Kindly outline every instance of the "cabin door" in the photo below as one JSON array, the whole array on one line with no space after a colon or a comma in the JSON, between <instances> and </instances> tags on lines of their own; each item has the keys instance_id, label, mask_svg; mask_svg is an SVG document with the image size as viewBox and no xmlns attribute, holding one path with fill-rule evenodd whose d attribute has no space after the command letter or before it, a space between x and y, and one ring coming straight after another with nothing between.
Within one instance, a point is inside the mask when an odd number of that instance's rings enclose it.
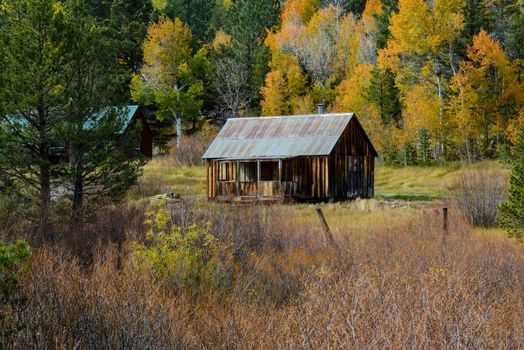
<instances>
[{"instance_id":1,"label":"cabin door","mask_svg":"<svg viewBox=\"0 0 524 350\"><path fill-rule=\"evenodd\" d=\"M365 195L365 183L366 175L365 177L364 157L360 156L349 156L349 161L348 184L348 191L347 196L351 198L364 197Z\"/></svg>"}]
</instances>

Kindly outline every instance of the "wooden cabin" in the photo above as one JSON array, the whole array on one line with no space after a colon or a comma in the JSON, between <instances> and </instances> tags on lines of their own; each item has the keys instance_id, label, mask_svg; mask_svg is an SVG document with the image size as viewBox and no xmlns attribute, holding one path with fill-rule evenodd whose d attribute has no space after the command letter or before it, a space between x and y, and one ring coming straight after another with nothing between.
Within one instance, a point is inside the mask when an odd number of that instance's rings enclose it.
<instances>
[{"instance_id":1,"label":"wooden cabin","mask_svg":"<svg viewBox=\"0 0 524 350\"><path fill-rule=\"evenodd\" d=\"M132 130L136 127L140 127L140 137L135 147L122 150L131 156L141 155L151 159L153 155L153 132L148 122L146 117L153 113L138 105L129 105L118 109L118 112L125 116L123 127L119 132L117 137L121 137ZM54 144L50 147L51 161L56 164L69 161L69 150L67 146L62 143ZM3 118L0 117L0 123L5 123L12 126L17 125L22 128L30 126L28 122L19 111L12 115L8 115ZM92 120L85 121L84 128L87 130L94 128L96 123ZM107 108L93 115L93 120L107 113ZM109 107L113 109L118 107Z\"/></svg>"},{"instance_id":2,"label":"wooden cabin","mask_svg":"<svg viewBox=\"0 0 524 350\"><path fill-rule=\"evenodd\" d=\"M137 105L128 105L127 108L127 117L125 130L123 130L123 134L124 133L133 128L139 123L141 129L140 134L140 140L136 147L135 152L148 158L152 158L153 154L153 133L149 124L146 118L146 112L141 106Z\"/></svg>"},{"instance_id":3,"label":"wooden cabin","mask_svg":"<svg viewBox=\"0 0 524 350\"><path fill-rule=\"evenodd\" d=\"M238 118L228 119L226 123L203 156L206 165L207 183L206 195L208 199L222 201L239 201L243 200L264 201L306 200L321 201L332 199L341 200L360 197L369 198L374 196L374 169L377 153L354 113L334 114L324 114L320 113L315 115Z\"/></svg>"}]
</instances>

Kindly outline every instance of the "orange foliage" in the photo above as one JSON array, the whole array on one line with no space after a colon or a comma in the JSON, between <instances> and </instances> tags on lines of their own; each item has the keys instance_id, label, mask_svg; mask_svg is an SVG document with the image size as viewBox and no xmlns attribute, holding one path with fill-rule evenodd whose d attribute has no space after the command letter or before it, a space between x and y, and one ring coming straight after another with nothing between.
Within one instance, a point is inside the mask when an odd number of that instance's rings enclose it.
<instances>
[{"instance_id":1,"label":"orange foliage","mask_svg":"<svg viewBox=\"0 0 524 350\"><path fill-rule=\"evenodd\" d=\"M262 111L262 115L266 116L270 116L279 115L285 114L286 110L284 98L285 94L285 84L284 77L282 71L278 70L273 70L267 74L266 78L265 85L262 89L262 94L264 98L261 102Z\"/></svg>"}]
</instances>

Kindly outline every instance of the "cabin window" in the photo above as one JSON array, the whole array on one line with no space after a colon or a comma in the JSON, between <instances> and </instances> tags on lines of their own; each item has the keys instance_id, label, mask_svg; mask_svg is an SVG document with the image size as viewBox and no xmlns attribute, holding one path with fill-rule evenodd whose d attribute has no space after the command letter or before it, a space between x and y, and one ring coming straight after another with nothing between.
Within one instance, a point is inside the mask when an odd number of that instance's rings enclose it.
<instances>
[{"instance_id":1,"label":"cabin window","mask_svg":"<svg viewBox=\"0 0 524 350\"><path fill-rule=\"evenodd\" d=\"M239 181L242 182L256 182L257 180L257 163L255 162L240 162L239 165Z\"/></svg>"},{"instance_id":2,"label":"cabin window","mask_svg":"<svg viewBox=\"0 0 524 350\"><path fill-rule=\"evenodd\" d=\"M263 181L278 181L279 179L279 162L277 161L261 161L261 169L260 180Z\"/></svg>"},{"instance_id":3,"label":"cabin window","mask_svg":"<svg viewBox=\"0 0 524 350\"><path fill-rule=\"evenodd\" d=\"M219 181L229 181L231 177L230 174L231 170L231 166L230 162L222 162L220 163L219 164Z\"/></svg>"}]
</instances>

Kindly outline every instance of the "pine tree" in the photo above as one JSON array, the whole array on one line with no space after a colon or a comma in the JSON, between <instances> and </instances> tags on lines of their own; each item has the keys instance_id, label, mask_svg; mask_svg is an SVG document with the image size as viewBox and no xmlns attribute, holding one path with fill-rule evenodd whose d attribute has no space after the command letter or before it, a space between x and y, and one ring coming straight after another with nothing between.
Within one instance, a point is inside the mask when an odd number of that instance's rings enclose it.
<instances>
[{"instance_id":1,"label":"pine tree","mask_svg":"<svg viewBox=\"0 0 524 350\"><path fill-rule=\"evenodd\" d=\"M419 147L420 151L419 153L420 163L423 165L427 165L431 158L431 148L428 130L426 128L422 128L419 133Z\"/></svg>"},{"instance_id":2,"label":"pine tree","mask_svg":"<svg viewBox=\"0 0 524 350\"><path fill-rule=\"evenodd\" d=\"M163 15L170 18L178 18L189 26L191 30L192 36L191 46L194 51L198 50L204 43L209 43L214 36L214 32L212 26L210 25L215 9L218 5L218 1L202 0L165 0L153 2Z\"/></svg>"},{"instance_id":3,"label":"pine tree","mask_svg":"<svg viewBox=\"0 0 524 350\"><path fill-rule=\"evenodd\" d=\"M103 36L103 30L89 14L88 9L81 1L71 1L64 4L68 12L66 29L75 40L68 48L71 60L62 66L69 79L70 88L66 93L66 98L72 102L65 106L65 117L60 129L60 135L65 138L68 147L69 161L65 167L62 184L71 189L71 216L73 229L81 229L84 218L105 204L121 199L127 190L136 183L143 161L134 154L135 145L139 142L137 130L125 130L128 126L128 111L119 107L110 107L118 94L112 89L120 79L117 64L111 50L111 41Z\"/></svg>"},{"instance_id":4,"label":"pine tree","mask_svg":"<svg viewBox=\"0 0 524 350\"><path fill-rule=\"evenodd\" d=\"M268 50L263 44L267 33L267 29L272 27L276 23L279 12L279 1L274 0L266 1L239 0L232 3L227 9L227 15L226 20L223 26L224 31L232 37L231 55L235 62L240 73L245 76L244 92L247 96L246 100L249 101L248 109L250 112L257 107L261 98L260 90L264 83L264 78L268 71L268 64L270 57Z\"/></svg>"},{"instance_id":5,"label":"pine tree","mask_svg":"<svg viewBox=\"0 0 524 350\"><path fill-rule=\"evenodd\" d=\"M51 199L52 191L57 184L59 167L53 161L52 146L64 142L58 137L57 128L64 115L62 106L66 104L65 94L68 87L67 78L64 74L63 64L69 60L68 44L73 40L64 29L66 14L60 2L53 0L7 0L0 8L4 24L0 31L0 45L2 52L2 65L0 69L0 111L0 132L2 139L0 150L0 171L3 184L9 183L14 186L14 191L21 200L36 202L34 219L38 222L42 238L51 238L50 221Z\"/></svg>"},{"instance_id":6,"label":"pine tree","mask_svg":"<svg viewBox=\"0 0 524 350\"><path fill-rule=\"evenodd\" d=\"M502 227L506 229L510 236L520 239L524 238L524 128L522 128L520 134L519 140L516 149L516 158L511 171L509 193L508 199L499 206L498 220Z\"/></svg>"},{"instance_id":7,"label":"pine tree","mask_svg":"<svg viewBox=\"0 0 524 350\"><path fill-rule=\"evenodd\" d=\"M153 15L153 8L150 0L114 0L112 3L109 24L113 41L113 48L121 65L126 69L132 73L137 73L142 62L143 56L141 45L146 36L147 30L147 26Z\"/></svg>"},{"instance_id":8,"label":"pine tree","mask_svg":"<svg viewBox=\"0 0 524 350\"><path fill-rule=\"evenodd\" d=\"M118 136L124 126L124 112L104 113L108 104L113 103L115 82L119 80L115 59L110 48L110 41L102 35L102 29L91 16L83 0L58 1L54 0L8 0L8 9L5 13L7 25L0 30L0 47L5 47L3 59L4 68L0 68L0 101L2 113L0 120L0 186L11 185L19 199L34 202L37 197L36 214L42 237L52 239L51 214L55 197L66 200L70 198L73 223L92 209L87 210L89 203L106 203L105 199L115 199L136 182L140 163L136 159L124 157L119 148L125 148L125 140L119 140ZM65 155L69 157L69 162L64 162Z\"/></svg>"},{"instance_id":9,"label":"pine tree","mask_svg":"<svg viewBox=\"0 0 524 350\"><path fill-rule=\"evenodd\" d=\"M399 97L400 93L398 89L395 85L395 75L388 69L374 68L371 73L370 85L366 92L366 97L369 101L374 103L379 107L381 120L385 126L393 122L397 125L399 125L401 121L401 115L402 111Z\"/></svg>"},{"instance_id":10,"label":"pine tree","mask_svg":"<svg viewBox=\"0 0 524 350\"><path fill-rule=\"evenodd\" d=\"M387 46L387 42L390 36L389 25L390 19L392 12L398 11L398 0L382 0L381 3L383 10L382 14L375 14L374 16L377 27L378 32L376 40L377 40L377 49L383 49Z\"/></svg>"}]
</instances>

